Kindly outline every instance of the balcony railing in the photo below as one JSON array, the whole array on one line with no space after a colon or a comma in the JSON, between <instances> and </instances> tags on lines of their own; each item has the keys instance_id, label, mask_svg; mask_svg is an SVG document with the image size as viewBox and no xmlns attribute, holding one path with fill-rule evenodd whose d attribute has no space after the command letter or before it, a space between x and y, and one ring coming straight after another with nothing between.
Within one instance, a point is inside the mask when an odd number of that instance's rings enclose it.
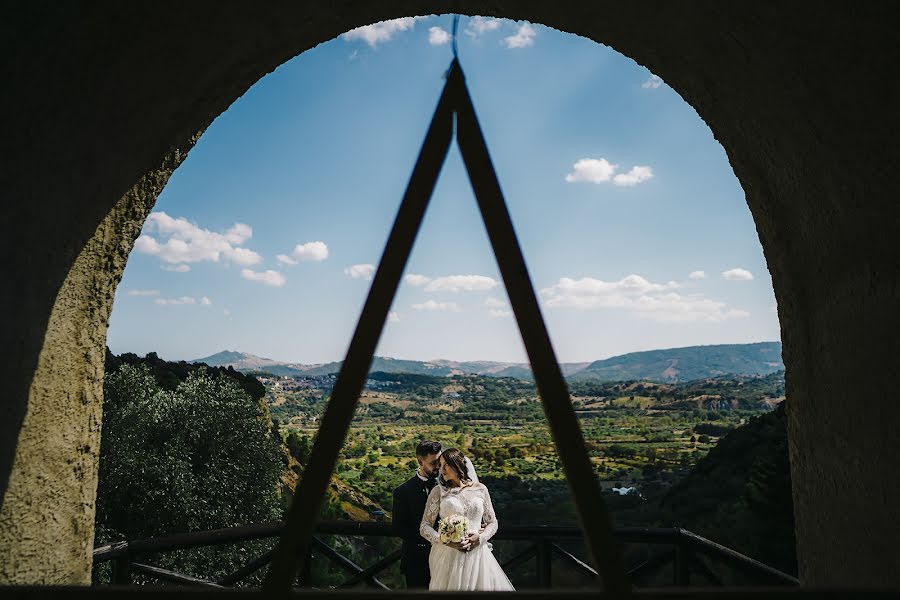
<instances>
[{"instance_id":1,"label":"balcony railing","mask_svg":"<svg viewBox=\"0 0 900 600\"><path fill-rule=\"evenodd\" d=\"M770 586L795 586L800 583L796 578L742 554L681 528L624 528L614 529L615 538L622 544L644 546L643 551L625 554L632 557L627 571L633 586L646 588L648 578L655 578L651 584L669 586L723 585L722 567L732 568L752 584ZM141 540L116 542L94 549L94 567L106 562L112 562L111 584L133 585L136 573L142 575L142 579L192 587L225 588L237 585L268 565L273 551L265 551L237 570L214 581L161 568L146 562L162 553L201 547L212 547L277 537L282 529L281 521L223 529L202 531ZM502 565L507 574L532 560L538 588L551 588L554 556L585 577L585 586L598 576L594 569L565 546L582 543L582 531L576 527L554 526L503 526L491 542L515 542L519 549L503 561ZM394 537L389 523L375 522L331 521L317 525L305 572L299 575L299 586L310 587L308 567L314 559L323 558L343 570L346 578L331 589L358 586L386 590L391 589L377 577L400 559L400 549L394 550L364 568L323 541L322 536ZM671 569L669 577L662 570L667 567Z\"/></svg>"}]
</instances>

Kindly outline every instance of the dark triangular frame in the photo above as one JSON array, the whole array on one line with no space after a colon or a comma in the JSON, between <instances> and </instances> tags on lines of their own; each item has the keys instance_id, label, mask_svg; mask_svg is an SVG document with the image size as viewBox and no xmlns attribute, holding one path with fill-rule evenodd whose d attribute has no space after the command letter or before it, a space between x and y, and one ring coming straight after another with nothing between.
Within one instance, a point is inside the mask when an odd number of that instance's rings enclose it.
<instances>
[{"instance_id":1,"label":"dark triangular frame","mask_svg":"<svg viewBox=\"0 0 900 600\"><path fill-rule=\"evenodd\" d=\"M324 414L307 465L289 511L263 588L269 593L289 594L297 569L298 557L305 557L324 498L367 377L381 333L452 140L455 116L457 142L494 252L527 353L553 438L571 490L593 560L606 592L628 592L630 588L618 542L613 537L610 519L586 450L584 439L562 374L557 361L466 84L460 64L455 58L448 72L445 85L376 272L353 337Z\"/></svg>"}]
</instances>

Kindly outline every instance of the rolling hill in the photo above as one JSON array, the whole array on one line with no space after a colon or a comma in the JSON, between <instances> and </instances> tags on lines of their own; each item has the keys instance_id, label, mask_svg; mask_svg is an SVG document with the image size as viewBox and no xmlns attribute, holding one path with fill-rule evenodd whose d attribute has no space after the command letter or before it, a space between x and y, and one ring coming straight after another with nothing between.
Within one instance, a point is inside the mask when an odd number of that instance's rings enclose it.
<instances>
[{"instance_id":1,"label":"rolling hill","mask_svg":"<svg viewBox=\"0 0 900 600\"><path fill-rule=\"evenodd\" d=\"M751 375L765 375L784 369L781 357L781 342L762 342L751 344L738 344L698 346L631 353L594 362L570 377L575 380L625 381L630 380L640 380L656 382L670 382L689 381L728 374Z\"/></svg>"}]
</instances>

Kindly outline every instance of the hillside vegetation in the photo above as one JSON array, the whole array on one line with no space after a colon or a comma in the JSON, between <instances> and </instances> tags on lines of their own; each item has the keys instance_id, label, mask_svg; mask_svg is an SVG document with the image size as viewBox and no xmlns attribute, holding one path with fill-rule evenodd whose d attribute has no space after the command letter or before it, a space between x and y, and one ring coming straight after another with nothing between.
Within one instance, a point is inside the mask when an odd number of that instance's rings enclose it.
<instances>
[{"instance_id":1,"label":"hillside vegetation","mask_svg":"<svg viewBox=\"0 0 900 600\"><path fill-rule=\"evenodd\" d=\"M334 381L334 374L284 377L257 370L258 377L231 368L164 362L153 353L142 359L134 355L108 356L107 397L101 458L101 495L98 525L107 540L147 536L280 516L302 475ZM616 526L681 526L784 570L795 572L790 485L783 414L784 376L782 371L759 375L718 375L685 382L576 380L569 380L572 402L586 440L587 449ZM534 383L525 379L461 373L446 375L378 371L370 374L328 492L322 518L390 521L392 490L415 472L414 448L419 439L433 439L460 448L472 458L491 493L501 524L578 525L574 507ZM225 471L218 483L222 490L265 490L264 496L241 509L245 496L220 495L210 504L211 483L186 486L178 503L141 504L121 495L119 490L151 489L149 497L164 497L173 481L134 475L149 456L162 474L170 463L198 474L208 462ZM371 564L397 547L398 540L337 537L326 540L359 564ZM176 395L187 396L197 386L220 393L261 425L240 429L253 439L237 440L229 428L242 419L232 410L221 410L214 393L193 394L192 411L175 416L166 407ZM198 575L223 559L190 552L170 565ZM325 561L313 561L314 580L323 586L342 577ZM518 542L497 541L494 551L502 561L519 551ZM147 414L167 425L166 435L148 437ZM398 586L403 579L395 567L384 573L383 582ZM515 576L526 583L534 578L533 567L525 566ZM142 398L139 411L121 412L136 398ZM168 440L186 437L195 445L173 446ZM251 460L254 447L275 449ZM559 584L581 585L574 573ZM243 483L226 478L249 475L256 477ZM127 529L128 518L145 529ZM573 545L569 550L579 555L584 550ZM119 479L111 488L109 472ZM269 513L252 512L266 506ZM254 554L257 547L240 550Z\"/></svg>"},{"instance_id":2,"label":"hillside vegetation","mask_svg":"<svg viewBox=\"0 0 900 600\"><path fill-rule=\"evenodd\" d=\"M605 381L615 381L639 379L657 382L680 382L726 375L763 375L773 373L784 369L781 357L781 345L778 341L752 344L739 344L700 346L640 352L633 353L594 362L571 376L577 380L594 379Z\"/></svg>"}]
</instances>

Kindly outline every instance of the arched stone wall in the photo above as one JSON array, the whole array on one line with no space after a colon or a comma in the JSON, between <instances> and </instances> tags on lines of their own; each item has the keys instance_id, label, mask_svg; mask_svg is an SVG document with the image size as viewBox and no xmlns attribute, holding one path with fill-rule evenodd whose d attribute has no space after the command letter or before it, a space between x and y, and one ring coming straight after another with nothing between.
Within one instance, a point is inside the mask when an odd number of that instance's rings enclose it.
<instances>
[{"instance_id":1,"label":"arched stone wall","mask_svg":"<svg viewBox=\"0 0 900 600\"><path fill-rule=\"evenodd\" d=\"M694 106L726 150L754 217L778 298L789 399L789 430L801 579L810 584L900 583L900 566L893 543L900 535L900 514L893 509L900 490L892 457L900 448L900 404L893 399L895 363L898 353L898 255L893 238L900 223L896 142L898 85L895 71L898 7L885 1L827 11L815 3L621 2L590 0L550 3L533 0L410 1L320 3L217 1L130 3L102 0L88 3L30 2L6 10L0 28L0 112L4 121L0 181L7 218L0 222L5 281L0 294L0 336L7 354L0 367L5 386L0 415L0 582L86 583L89 577L105 332L114 292L135 236L158 193L202 129L258 79L298 53L354 27L389 18L446 11L527 19L606 43L651 69Z\"/></svg>"}]
</instances>

